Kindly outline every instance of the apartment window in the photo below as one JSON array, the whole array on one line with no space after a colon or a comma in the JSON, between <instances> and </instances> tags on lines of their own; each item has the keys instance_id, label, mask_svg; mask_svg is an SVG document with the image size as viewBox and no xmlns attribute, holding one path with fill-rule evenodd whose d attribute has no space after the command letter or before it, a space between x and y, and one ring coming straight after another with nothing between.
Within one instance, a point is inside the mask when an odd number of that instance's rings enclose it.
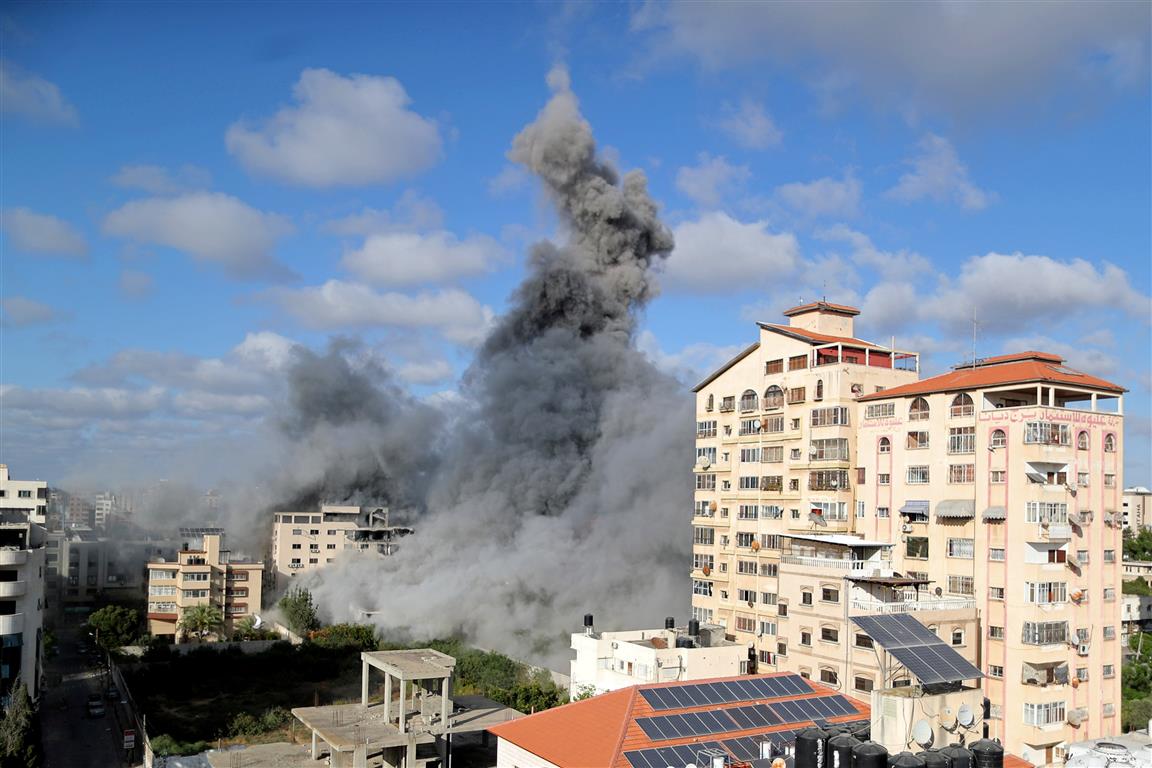
<instances>
[{"instance_id":1,"label":"apartment window","mask_svg":"<svg viewBox=\"0 0 1152 768\"><path fill-rule=\"evenodd\" d=\"M909 431L906 437L906 449L912 450L925 449L929 448L929 432L925 431Z\"/></svg>"},{"instance_id":2,"label":"apartment window","mask_svg":"<svg viewBox=\"0 0 1152 768\"><path fill-rule=\"evenodd\" d=\"M1077 434L1077 450L1089 450L1089 436L1087 431L1082 431Z\"/></svg>"},{"instance_id":3,"label":"apartment window","mask_svg":"<svg viewBox=\"0 0 1152 768\"><path fill-rule=\"evenodd\" d=\"M1115 674L1114 669L1114 665L1110 664L1102 665L1102 676L1105 678L1113 678Z\"/></svg>"},{"instance_id":4,"label":"apartment window","mask_svg":"<svg viewBox=\"0 0 1152 768\"><path fill-rule=\"evenodd\" d=\"M295 550L299 550L302 549L302 544L298 543L295 543L291 545L291 549Z\"/></svg>"},{"instance_id":5,"label":"apartment window","mask_svg":"<svg viewBox=\"0 0 1152 768\"><path fill-rule=\"evenodd\" d=\"M890 507L877 507L877 518L890 518Z\"/></svg>"},{"instance_id":6,"label":"apartment window","mask_svg":"<svg viewBox=\"0 0 1152 768\"><path fill-rule=\"evenodd\" d=\"M775 622L767 621L759 621L759 635L776 635L777 631L777 625Z\"/></svg>"},{"instance_id":7,"label":"apartment window","mask_svg":"<svg viewBox=\"0 0 1152 768\"><path fill-rule=\"evenodd\" d=\"M697 421L697 438L713 438L717 436L717 420L707 420L705 421Z\"/></svg>"},{"instance_id":8,"label":"apartment window","mask_svg":"<svg viewBox=\"0 0 1152 768\"><path fill-rule=\"evenodd\" d=\"M970 595L974 595L974 586L973 577L969 576L949 575L947 583L948 592L952 594Z\"/></svg>"},{"instance_id":9,"label":"apartment window","mask_svg":"<svg viewBox=\"0 0 1152 768\"><path fill-rule=\"evenodd\" d=\"M821 587L821 598L822 602L839 603L839 592L837 589L829 587Z\"/></svg>"},{"instance_id":10,"label":"apartment window","mask_svg":"<svg viewBox=\"0 0 1152 768\"><path fill-rule=\"evenodd\" d=\"M205 598L209 596L209 590L183 590L183 597L193 599L200 598Z\"/></svg>"},{"instance_id":11,"label":"apartment window","mask_svg":"<svg viewBox=\"0 0 1152 768\"><path fill-rule=\"evenodd\" d=\"M715 529L708 527L700 527L694 527L694 543L701 545L713 545L715 542Z\"/></svg>"},{"instance_id":12,"label":"apartment window","mask_svg":"<svg viewBox=\"0 0 1152 768\"><path fill-rule=\"evenodd\" d=\"M791 356L788 361L788 370L793 370L806 369L808 366L808 360L807 355Z\"/></svg>"},{"instance_id":13,"label":"apartment window","mask_svg":"<svg viewBox=\"0 0 1152 768\"><path fill-rule=\"evenodd\" d=\"M1025 422L1024 444L1043 444L1070 445L1070 430L1069 425L1046 422Z\"/></svg>"},{"instance_id":14,"label":"apartment window","mask_svg":"<svg viewBox=\"0 0 1152 768\"><path fill-rule=\"evenodd\" d=\"M319 551L319 545L317 544L311 544L310 546L310 550L311 552L315 552Z\"/></svg>"},{"instance_id":15,"label":"apartment window","mask_svg":"<svg viewBox=\"0 0 1152 768\"><path fill-rule=\"evenodd\" d=\"M755 575L758 571L757 564L755 561L739 560L737 562L737 574Z\"/></svg>"},{"instance_id":16,"label":"apartment window","mask_svg":"<svg viewBox=\"0 0 1152 768\"><path fill-rule=\"evenodd\" d=\"M699 607L700 606L692 606L692 612L691 617L702 623L713 623L713 610Z\"/></svg>"},{"instance_id":17,"label":"apartment window","mask_svg":"<svg viewBox=\"0 0 1152 768\"><path fill-rule=\"evenodd\" d=\"M856 501L856 517L859 519L863 519L866 515L866 507L864 501Z\"/></svg>"},{"instance_id":18,"label":"apartment window","mask_svg":"<svg viewBox=\"0 0 1152 768\"><path fill-rule=\"evenodd\" d=\"M973 464L953 464L949 466L949 484L969 484L974 483L975 468Z\"/></svg>"},{"instance_id":19,"label":"apartment window","mask_svg":"<svg viewBox=\"0 0 1152 768\"><path fill-rule=\"evenodd\" d=\"M889 402L887 403L875 403L866 405L865 418L868 419L889 418L894 417L895 409L895 402Z\"/></svg>"},{"instance_id":20,"label":"apartment window","mask_svg":"<svg viewBox=\"0 0 1152 768\"><path fill-rule=\"evenodd\" d=\"M1001 626L989 626L989 637L992 639L996 639L1003 640L1005 637L1005 628Z\"/></svg>"},{"instance_id":21,"label":"apartment window","mask_svg":"<svg viewBox=\"0 0 1152 768\"><path fill-rule=\"evenodd\" d=\"M761 563L760 568L760 575L764 577L778 577L778 564L774 563Z\"/></svg>"},{"instance_id":22,"label":"apartment window","mask_svg":"<svg viewBox=\"0 0 1152 768\"><path fill-rule=\"evenodd\" d=\"M693 553L693 569L698 570L708 569L711 570L714 566L714 556L710 554L697 553Z\"/></svg>"},{"instance_id":23,"label":"apartment window","mask_svg":"<svg viewBox=\"0 0 1152 768\"><path fill-rule=\"evenodd\" d=\"M1106 625L1103 628L1103 640L1114 640L1116 636L1116 630L1114 626Z\"/></svg>"},{"instance_id":24,"label":"apartment window","mask_svg":"<svg viewBox=\"0 0 1152 768\"><path fill-rule=\"evenodd\" d=\"M1047 550L1047 562L1053 564L1064 564L1067 560L1067 554L1066 550L1062 548L1052 549Z\"/></svg>"},{"instance_id":25,"label":"apartment window","mask_svg":"<svg viewBox=\"0 0 1152 768\"><path fill-rule=\"evenodd\" d=\"M753 418L751 419L742 419L740 422L739 435L744 436L758 434L761 430L761 420L758 418Z\"/></svg>"},{"instance_id":26,"label":"apartment window","mask_svg":"<svg viewBox=\"0 0 1152 768\"><path fill-rule=\"evenodd\" d=\"M18 498L31 498L32 494L30 490L18 490Z\"/></svg>"},{"instance_id":27,"label":"apartment window","mask_svg":"<svg viewBox=\"0 0 1152 768\"><path fill-rule=\"evenodd\" d=\"M1105 436L1104 443L1104 452L1111 453L1116 451L1116 438L1114 434L1110 433Z\"/></svg>"},{"instance_id":28,"label":"apartment window","mask_svg":"<svg viewBox=\"0 0 1152 768\"><path fill-rule=\"evenodd\" d=\"M791 421L791 430L796 431L800 429L801 425L801 419L797 418L793 418Z\"/></svg>"},{"instance_id":29,"label":"apartment window","mask_svg":"<svg viewBox=\"0 0 1152 768\"><path fill-rule=\"evenodd\" d=\"M974 555L974 539L960 538L949 538L947 542L947 556L951 558L969 559L973 559Z\"/></svg>"},{"instance_id":30,"label":"apartment window","mask_svg":"<svg viewBox=\"0 0 1152 768\"><path fill-rule=\"evenodd\" d=\"M1023 626L1022 637L1022 643L1032 645L1045 645L1066 643L1068 639L1068 621L1036 622L1029 622L1025 621Z\"/></svg>"},{"instance_id":31,"label":"apartment window","mask_svg":"<svg viewBox=\"0 0 1152 768\"><path fill-rule=\"evenodd\" d=\"M755 632L756 626L755 618L737 615L736 620L736 631L751 633Z\"/></svg>"},{"instance_id":32,"label":"apartment window","mask_svg":"<svg viewBox=\"0 0 1152 768\"><path fill-rule=\"evenodd\" d=\"M783 461L783 446L768 446L761 449L762 463L779 463Z\"/></svg>"},{"instance_id":33,"label":"apartment window","mask_svg":"<svg viewBox=\"0 0 1152 768\"><path fill-rule=\"evenodd\" d=\"M972 416L974 413L974 404L971 396L965 393L960 393L953 399L950 410L950 416L953 418Z\"/></svg>"},{"instance_id":34,"label":"apartment window","mask_svg":"<svg viewBox=\"0 0 1152 768\"><path fill-rule=\"evenodd\" d=\"M929 551L929 539L926 537L920 537L908 536L906 543L906 557L916 559L927 559Z\"/></svg>"},{"instance_id":35,"label":"apartment window","mask_svg":"<svg viewBox=\"0 0 1152 768\"><path fill-rule=\"evenodd\" d=\"M781 357L781 359L770 360L765 363L765 375L784 373L784 361Z\"/></svg>"},{"instance_id":36,"label":"apartment window","mask_svg":"<svg viewBox=\"0 0 1152 768\"><path fill-rule=\"evenodd\" d=\"M787 656L787 641L778 641L777 646L777 656Z\"/></svg>"},{"instance_id":37,"label":"apartment window","mask_svg":"<svg viewBox=\"0 0 1152 768\"><path fill-rule=\"evenodd\" d=\"M834 439L812 439L809 454L811 461L825 461L830 460L849 461L849 441L845 438L838 438Z\"/></svg>"},{"instance_id":38,"label":"apartment window","mask_svg":"<svg viewBox=\"0 0 1152 768\"><path fill-rule=\"evenodd\" d=\"M301 559L299 558L292 558L290 562L293 565L300 565L301 563Z\"/></svg>"},{"instance_id":39,"label":"apartment window","mask_svg":"<svg viewBox=\"0 0 1152 768\"><path fill-rule=\"evenodd\" d=\"M1079 472L1077 476L1077 485L1082 488L1086 488L1090 486L1090 473L1086 472Z\"/></svg>"},{"instance_id":40,"label":"apartment window","mask_svg":"<svg viewBox=\"0 0 1152 768\"><path fill-rule=\"evenodd\" d=\"M802 646L810 647L812 643L812 636L810 631L806 630L802 630L800 635L800 639L799 644Z\"/></svg>"},{"instance_id":41,"label":"apartment window","mask_svg":"<svg viewBox=\"0 0 1152 768\"><path fill-rule=\"evenodd\" d=\"M999 665L989 665L988 669L988 673L989 677L996 678L1004 678L1004 667Z\"/></svg>"},{"instance_id":42,"label":"apartment window","mask_svg":"<svg viewBox=\"0 0 1152 768\"><path fill-rule=\"evenodd\" d=\"M821 628L821 639L825 642L838 643L838 629L834 627L825 626Z\"/></svg>"},{"instance_id":43,"label":"apartment window","mask_svg":"<svg viewBox=\"0 0 1152 768\"><path fill-rule=\"evenodd\" d=\"M975 427L963 427L949 429L949 437L948 452L951 454L970 454L975 452Z\"/></svg>"},{"instance_id":44,"label":"apartment window","mask_svg":"<svg viewBox=\"0 0 1152 768\"><path fill-rule=\"evenodd\" d=\"M769 433L782 433L784 430L784 418L781 414L774 416L769 416L764 418L761 423L762 431Z\"/></svg>"},{"instance_id":45,"label":"apartment window","mask_svg":"<svg viewBox=\"0 0 1152 768\"><path fill-rule=\"evenodd\" d=\"M303 535L303 529L295 528L296 529L292 529L292 535Z\"/></svg>"},{"instance_id":46,"label":"apartment window","mask_svg":"<svg viewBox=\"0 0 1152 768\"><path fill-rule=\"evenodd\" d=\"M907 473L906 482L909 484L927 484L930 480L929 467L926 465L912 465L907 468Z\"/></svg>"},{"instance_id":47,"label":"apartment window","mask_svg":"<svg viewBox=\"0 0 1152 768\"><path fill-rule=\"evenodd\" d=\"M1005 447L1007 444L1006 431L999 429L991 431L989 443L990 447L995 448Z\"/></svg>"},{"instance_id":48,"label":"apartment window","mask_svg":"<svg viewBox=\"0 0 1152 768\"><path fill-rule=\"evenodd\" d=\"M755 391L751 390L747 390L741 395L740 402L740 411L745 413L756 410L758 409L759 399Z\"/></svg>"},{"instance_id":49,"label":"apartment window","mask_svg":"<svg viewBox=\"0 0 1152 768\"><path fill-rule=\"evenodd\" d=\"M809 473L809 482L808 486L809 490L831 490L848 489L849 485L848 474L847 470L820 470Z\"/></svg>"},{"instance_id":50,"label":"apartment window","mask_svg":"<svg viewBox=\"0 0 1152 768\"><path fill-rule=\"evenodd\" d=\"M693 594L698 595L711 597L713 594L713 582L702 580L693 580Z\"/></svg>"},{"instance_id":51,"label":"apartment window","mask_svg":"<svg viewBox=\"0 0 1152 768\"><path fill-rule=\"evenodd\" d=\"M789 491L799 491L799 482L800 482L798 478L793 478L789 480ZM793 516L794 518L798 517L798 510L793 510L794 515Z\"/></svg>"},{"instance_id":52,"label":"apartment window","mask_svg":"<svg viewBox=\"0 0 1152 768\"><path fill-rule=\"evenodd\" d=\"M790 388L787 393L787 400L788 404L800 404L804 402L806 393L804 387L800 387L798 388Z\"/></svg>"},{"instance_id":53,"label":"apartment window","mask_svg":"<svg viewBox=\"0 0 1152 768\"><path fill-rule=\"evenodd\" d=\"M781 492L783 488L783 476L761 476L759 487L761 491L772 492Z\"/></svg>"},{"instance_id":54,"label":"apartment window","mask_svg":"<svg viewBox=\"0 0 1152 768\"><path fill-rule=\"evenodd\" d=\"M756 447L752 447L750 448L740 448L740 461L743 463L760 463L760 448Z\"/></svg>"},{"instance_id":55,"label":"apartment window","mask_svg":"<svg viewBox=\"0 0 1152 768\"><path fill-rule=\"evenodd\" d=\"M1105 549L1103 552L1103 562L1108 563L1116 563L1115 549Z\"/></svg>"},{"instance_id":56,"label":"apartment window","mask_svg":"<svg viewBox=\"0 0 1152 768\"><path fill-rule=\"evenodd\" d=\"M992 470L990 473L990 483L995 484L1002 484L1006 482L1006 471L1002 470Z\"/></svg>"},{"instance_id":57,"label":"apartment window","mask_svg":"<svg viewBox=\"0 0 1152 768\"><path fill-rule=\"evenodd\" d=\"M1067 599L1066 582L1025 582L1027 602L1035 604L1043 604L1064 603Z\"/></svg>"},{"instance_id":58,"label":"apartment window","mask_svg":"<svg viewBox=\"0 0 1152 768\"><path fill-rule=\"evenodd\" d=\"M736 535L736 547L750 548L755 540L755 533L739 532Z\"/></svg>"},{"instance_id":59,"label":"apartment window","mask_svg":"<svg viewBox=\"0 0 1152 768\"><path fill-rule=\"evenodd\" d=\"M1111 717L1115 715L1115 705L1112 703L1104 703L1102 710L1102 715L1105 717Z\"/></svg>"},{"instance_id":60,"label":"apartment window","mask_svg":"<svg viewBox=\"0 0 1152 768\"><path fill-rule=\"evenodd\" d=\"M735 410L735 395L731 396L726 396L722 398L720 409L720 412L730 412Z\"/></svg>"},{"instance_id":61,"label":"apartment window","mask_svg":"<svg viewBox=\"0 0 1152 768\"><path fill-rule=\"evenodd\" d=\"M737 599L741 602L746 602L752 604L756 602L757 595L754 590L740 589L737 592Z\"/></svg>"},{"instance_id":62,"label":"apartment window","mask_svg":"<svg viewBox=\"0 0 1152 768\"><path fill-rule=\"evenodd\" d=\"M1103 477L1103 483L1105 488L1114 488L1116 484L1116 478L1115 474L1109 474L1105 473Z\"/></svg>"},{"instance_id":63,"label":"apartment window","mask_svg":"<svg viewBox=\"0 0 1152 768\"><path fill-rule=\"evenodd\" d=\"M1089 550L1076 550L1076 557L1078 561L1082 566L1090 564Z\"/></svg>"},{"instance_id":64,"label":"apartment window","mask_svg":"<svg viewBox=\"0 0 1152 768\"><path fill-rule=\"evenodd\" d=\"M716 489L716 475L711 473L696 474L696 490L713 491Z\"/></svg>"},{"instance_id":65,"label":"apartment window","mask_svg":"<svg viewBox=\"0 0 1152 768\"><path fill-rule=\"evenodd\" d=\"M954 646L964 646L964 632L960 629L953 629L951 635L951 644Z\"/></svg>"},{"instance_id":66,"label":"apartment window","mask_svg":"<svg viewBox=\"0 0 1152 768\"><path fill-rule=\"evenodd\" d=\"M761 593L761 602L766 605L776 605L778 602L778 597L776 593L766 592Z\"/></svg>"},{"instance_id":67,"label":"apartment window","mask_svg":"<svg viewBox=\"0 0 1152 768\"><path fill-rule=\"evenodd\" d=\"M838 685L838 672L829 668L821 668L819 677L821 682L834 686Z\"/></svg>"},{"instance_id":68,"label":"apartment window","mask_svg":"<svg viewBox=\"0 0 1152 768\"><path fill-rule=\"evenodd\" d=\"M320 534L320 533L319 529L310 529L309 531L309 535L311 536L315 536Z\"/></svg>"},{"instance_id":69,"label":"apartment window","mask_svg":"<svg viewBox=\"0 0 1152 768\"><path fill-rule=\"evenodd\" d=\"M698 447L696 453L697 463L703 465L706 469L708 465L716 463L717 453L717 448L713 446L711 447Z\"/></svg>"},{"instance_id":70,"label":"apartment window","mask_svg":"<svg viewBox=\"0 0 1152 768\"><path fill-rule=\"evenodd\" d=\"M707 398L705 409L707 412L711 412L714 410L714 406L715 398L714 394L709 394Z\"/></svg>"},{"instance_id":71,"label":"apartment window","mask_svg":"<svg viewBox=\"0 0 1152 768\"><path fill-rule=\"evenodd\" d=\"M801 603L806 606L810 606L813 605L813 595L811 591L804 590L801 595Z\"/></svg>"},{"instance_id":72,"label":"apartment window","mask_svg":"<svg viewBox=\"0 0 1152 768\"><path fill-rule=\"evenodd\" d=\"M740 476L738 480L738 488L741 490L758 490L760 485L760 480L758 476Z\"/></svg>"},{"instance_id":73,"label":"apartment window","mask_svg":"<svg viewBox=\"0 0 1152 768\"><path fill-rule=\"evenodd\" d=\"M1025 725L1040 726L1052 724L1063 723L1066 717L1064 702L1052 702L1040 704L1024 703L1024 721Z\"/></svg>"},{"instance_id":74,"label":"apartment window","mask_svg":"<svg viewBox=\"0 0 1152 768\"><path fill-rule=\"evenodd\" d=\"M989 560L994 561L1001 562L1005 561L1005 548L989 548Z\"/></svg>"},{"instance_id":75,"label":"apartment window","mask_svg":"<svg viewBox=\"0 0 1152 768\"><path fill-rule=\"evenodd\" d=\"M1104 587L1104 600L1110 602L1115 600L1115 587Z\"/></svg>"},{"instance_id":76,"label":"apartment window","mask_svg":"<svg viewBox=\"0 0 1152 768\"><path fill-rule=\"evenodd\" d=\"M909 409L909 420L914 421L927 420L930 415L930 410L927 401L922 397L917 397L912 402Z\"/></svg>"},{"instance_id":77,"label":"apartment window","mask_svg":"<svg viewBox=\"0 0 1152 768\"><path fill-rule=\"evenodd\" d=\"M1067 523L1067 504L1050 502L1026 502L1026 521L1030 523Z\"/></svg>"},{"instance_id":78,"label":"apartment window","mask_svg":"<svg viewBox=\"0 0 1152 768\"><path fill-rule=\"evenodd\" d=\"M1083 682L1087 682L1089 679L1089 672L1087 667L1077 667L1075 671L1075 677L1078 681Z\"/></svg>"},{"instance_id":79,"label":"apartment window","mask_svg":"<svg viewBox=\"0 0 1152 768\"><path fill-rule=\"evenodd\" d=\"M209 573L185 573L182 580L186 582L200 582L209 580Z\"/></svg>"},{"instance_id":80,"label":"apartment window","mask_svg":"<svg viewBox=\"0 0 1152 768\"><path fill-rule=\"evenodd\" d=\"M759 516L759 509L758 505L752 504L740 504L738 510L738 519L745 520L756 520Z\"/></svg>"},{"instance_id":81,"label":"apartment window","mask_svg":"<svg viewBox=\"0 0 1152 768\"><path fill-rule=\"evenodd\" d=\"M810 423L812 427L837 426L847 426L849 423L849 413L847 407L828 407L813 409L810 415Z\"/></svg>"},{"instance_id":82,"label":"apartment window","mask_svg":"<svg viewBox=\"0 0 1152 768\"><path fill-rule=\"evenodd\" d=\"M871 637L863 633L856 633L854 637L854 644L856 648L870 649L874 648L874 642Z\"/></svg>"},{"instance_id":83,"label":"apartment window","mask_svg":"<svg viewBox=\"0 0 1152 768\"><path fill-rule=\"evenodd\" d=\"M891 485L891 475L888 473L877 473L877 485Z\"/></svg>"},{"instance_id":84,"label":"apartment window","mask_svg":"<svg viewBox=\"0 0 1152 768\"><path fill-rule=\"evenodd\" d=\"M761 519L782 519L783 515L783 508L775 505L763 505L761 508Z\"/></svg>"},{"instance_id":85,"label":"apartment window","mask_svg":"<svg viewBox=\"0 0 1152 768\"><path fill-rule=\"evenodd\" d=\"M818 380L815 389L814 400L818 401L822 401L824 396L824 384L822 380Z\"/></svg>"},{"instance_id":86,"label":"apartment window","mask_svg":"<svg viewBox=\"0 0 1152 768\"><path fill-rule=\"evenodd\" d=\"M812 502L811 505L812 512L820 514L825 520L834 521L843 521L847 520L847 506L846 502Z\"/></svg>"}]
</instances>

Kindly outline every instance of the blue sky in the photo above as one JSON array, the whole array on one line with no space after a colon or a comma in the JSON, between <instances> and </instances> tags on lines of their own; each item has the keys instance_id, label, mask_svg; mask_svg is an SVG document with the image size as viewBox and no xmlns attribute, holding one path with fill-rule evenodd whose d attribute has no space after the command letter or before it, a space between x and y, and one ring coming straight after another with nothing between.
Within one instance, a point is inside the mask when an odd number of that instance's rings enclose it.
<instances>
[{"instance_id":1,"label":"blue sky","mask_svg":"<svg viewBox=\"0 0 1152 768\"><path fill-rule=\"evenodd\" d=\"M1035 347L1064 354L1072 365L1127 386L1127 484L1152 485L1150 293L1152 243L1148 4L475 4L10 4L0 19L0 151L2 456L17 476L78 483L102 471L118 482L149 474L214 481L275 413L291 345L323 346L332 335L356 338L418 395L447 401L485 328L518 281L529 244L556 234L556 223L533 181L505 159L511 140L547 100L546 72L564 64L605 157L624 169L643 168L679 245L661 275L663 294L648 307L637 342L653 359L688 382L755 337L753 320L779 321L782 308L819 297L862 307L858 334L922 351L925 373L937 373L971 355L974 315L979 356Z\"/></svg>"}]
</instances>

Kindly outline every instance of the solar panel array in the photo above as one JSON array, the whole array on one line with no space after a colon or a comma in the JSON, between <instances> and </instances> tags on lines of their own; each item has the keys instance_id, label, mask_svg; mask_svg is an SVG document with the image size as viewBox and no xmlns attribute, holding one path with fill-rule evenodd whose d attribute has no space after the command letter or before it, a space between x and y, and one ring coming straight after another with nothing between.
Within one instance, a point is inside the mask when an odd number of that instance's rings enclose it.
<instances>
[{"instance_id":1,"label":"solar panel array","mask_svg":"<svg viewBox=\"0 0 1152 768\"><path fill-rule=\"evenodd\" d=\"M851 619L878 644L893 656L924 684L955 682L983 677L981 671L914 618L906 614L859 616Z\"/></svg>"},{"instance_id":2,"label":"solar panel array","mask_svg":"<svg viewBox=\"0 0 1152 768\"><path fill-rule=\"evenodd\" d=\"M743 731L786 724L820 720L854 714L858 711L843 695L835 695L784 700L771 703L687 713L637 718L636 722L649 738L656 741L720 734L736 731Z\"/></svg>"},{"instance_id":3,"label":"solar panel array","mask_svg":"<svg viewBox=\"0 0 1152 768\"><path fill-rule=\"evenodd\" d=\"M748 761L758 759L760 755L760 744L765 741L771 741L777 754L782 754L785 748L794 744L796 736L808 726L798 728L781 730L731 739L670 747L663 747L629 751L624 754L633 768L667 768L667 766L682 766L690 763L699 764L698 759L699 753L706 749L720 747L727 750L735 760ZM867 723L867 719L838 724L856 726Z\"/></svg>"},{"instance_id":4,"label":"solar panel array","mask_svg":"<svg viewBox=\"0 0 1152 768\"><path fill-rule=\"evenodd\" d=\"M762 678L749 678L712 683L642 689L640 693L654 710L682 709L743 701L752 701L812 694L813 688L797 674Z\"/></svg>"}]
</instances>

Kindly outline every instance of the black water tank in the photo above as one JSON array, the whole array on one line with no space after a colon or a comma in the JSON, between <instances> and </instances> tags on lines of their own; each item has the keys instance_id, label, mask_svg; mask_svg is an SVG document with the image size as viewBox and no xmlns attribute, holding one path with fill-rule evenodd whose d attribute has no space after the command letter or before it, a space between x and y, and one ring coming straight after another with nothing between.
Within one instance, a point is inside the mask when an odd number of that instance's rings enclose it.
<instances>
[{"instance_id":1,"label":"black water tank","mask_svg":"<svg viewBox=\"0 0 1152 768\"><path fill-rule=\"evenodd\" d=\"M824 730L813 727L800 732L795 739L795 762L796 768L826 768L826 755L828 735Z\"/></svg>"},{"instance_id":2,"label":"black water tank","mask_svg":"<svg viewBox=\"0 0 1152 768\"><path fill-rule=\"evenodd\" d=\"M989 739L981 739L971 744L970 748L975 768L1003 768L1004 760L1004 748L998 743Z\"/></svg>"},{"instance_id":3,"label":"black water tank","mask_svg":"<svg viewBox=\"0 0 1152 768\"><path fill-rule=\"evenodd\" d=\"M688 624L688 635L696 638L699 634L699 621L695 619L691 619Z\"/></svg>"},{"instance_id":4,"label":"black water tank","mask_svg":"<svg viewBox=\"0 0 1152 768\"><path fill-rule=\"evenodd\" d=\"M888 753L885 747L875 742L866 741L853 748L853 768L887 768Z\"/></svg>"},{"instance_id":5,"label":"black water tank","mask_svg":"<svg viewBox=\"0 0 1152 768\"><path fill-rule=\"evenodd\" d=\"M862 743L854 736L847 732L842 732L830 737L827 746L827 756L826 765L830 768L852 768L853 762L853 750Z\"/></svg>"},{"instance_id":6,"label":"black water tank","mask_svg":"<svg viewBox=\"0 0 1152 768\"><path fill-rule=\"evenodd\" d=\"M589 613L584 615L584 627L589 628L593 627L593 614Z\"/></svg>"},{"instance_id":7,"label":"black water tank","mask_svg":"<svg viewBox=\"0 0 1152 768\"><path fill-rule=\"evenodd\" d=\"M925 768L925 763L923 759L909 752L905 751L895 755L890 755L888 759L888 764L889 768Z\"/></svg>"},{"instance_id":8,"label":"black water tank","mask_svg":"<svg viewBox=\"0 0 1152 768\"><path fill-rule=\"evenodd\" d=\"M973 753L958 744L953 744L942 748L938 751L950 760L950 768L972 768L973 764Z\"/></svg>"},{"instance_id":9,"label":"black water tank","mask_svg":"<svg viewBox=\"0 0 1152 768\"><path fill-rule=\"evenodd\" d=\"M670 630L675 628L675 621L674 617L666 617L665 622L665 629Z\"/></svg>"},{"instance_id":10,"label":"black water tank","mask_svg":"<svg viewBox=\"0 0 1152 768\"><path fill-rule=\"evenodd\" d=\"M949 758L938 751L922 751L916 755L923 760L926 768L951 768L951 762Z\"/></svg>"}]
</instances>

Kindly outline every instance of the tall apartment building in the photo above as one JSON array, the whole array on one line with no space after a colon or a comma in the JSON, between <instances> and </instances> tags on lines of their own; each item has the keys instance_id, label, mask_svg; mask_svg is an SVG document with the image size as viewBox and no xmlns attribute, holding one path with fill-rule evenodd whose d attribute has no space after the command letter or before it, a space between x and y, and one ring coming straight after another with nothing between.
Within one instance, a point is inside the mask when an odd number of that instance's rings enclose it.
<instances>
[{"instance_id":1,"label":"tall apartment building","mask_svg":"<svg viewBox=\"0 0 1152 768\"><path fill-rule=\"evenodd\" d=\"M734 639L756 649L761 669L797 671L862 698L877 689L917 683L914 674L882 666L873 640L853 621L857 616L910 614L974 666L967 684L982 684L991 703L990 734L1004 740L1007 749L1039 764L1054 761L1060 744L1119 729L1119 642L1112 640L1119 620L1119 477L1122 458L1119 412L1105 413L1105 401L1119 402L1122 388L1063 367L1061 359L1033 353L994 359L920 382L917 356L854 338L855 309L821 302L788 309L789 326L759 323L759 341L697 386L697 452L692 583L694 619L722 623Z\"/></svg>"},{"instance_id":2,"label":"tall apartment building","mask_svg":"<svg viewBox=\"0 0 1152 768\"><path fill-rule=\"evenodd\" d=\"M25 481L11 479L7 464L0 464L0 513L11 511L24 513L29 522L43 526L47 523L48 490L47 483L43 481Z\"/></svg>"},{"instance_id":3,"label":"tall apartment building","mask_svg":"<svg viewBox=\"0 0 1152 768\"><path fill-rule=\"evenodd\" d=\"M174 560L159 558L148 561L148 605L147 614L149 630L155 636L170 636L178 642L186 638L182 620L186 612L195 606L210 605L219 609L224 619L221 635L231 636L237 622L257 612L261 606L264 562L237 557L223 547L225 537L220 529L204 528L200 529L180 529L185 544Z\"/></svg>"},{"instance_id":4,"label":"tall apartment building","mask_svg":"<svg viewBox=\"0 0 1152 768\"><path fill-rule=\"evenodd\" d=\"M397 547L396 540L412 532L411 528L390 525L388 508L323 504L319 513L283 512L274 514L271 551L272 579L276 588L284 588L297 574L321 568L330 563L343 551L372 553L384 556L392 554Z\"/></svg>"},{"instance_id":5,"label":"tall apartment building","mask_svg":"<svg viewBox=\"0 0 1152 768\"><path fill-rule=\"evenodd\" d=\"M18 678L26 685L30 696L34 699L39 695L42 672L43 616L45 608L45 532L42 526L30 521L28 511L21 509L5 509L0 512L0 697L7 697Z\"/></svg>"},{"instance_id":6,"label":"tall apartment building","mask_svg":"<svg viewBox=\"0 0 1152 768\"><path fill-rule=\"evenodd\" d=\"M1122 500L1122 508L1123 528L1138 531L1144 528L1152 527L1152 490L1145 487L1137 486L1124 489Z\"/></svg>"}]
</instances>

